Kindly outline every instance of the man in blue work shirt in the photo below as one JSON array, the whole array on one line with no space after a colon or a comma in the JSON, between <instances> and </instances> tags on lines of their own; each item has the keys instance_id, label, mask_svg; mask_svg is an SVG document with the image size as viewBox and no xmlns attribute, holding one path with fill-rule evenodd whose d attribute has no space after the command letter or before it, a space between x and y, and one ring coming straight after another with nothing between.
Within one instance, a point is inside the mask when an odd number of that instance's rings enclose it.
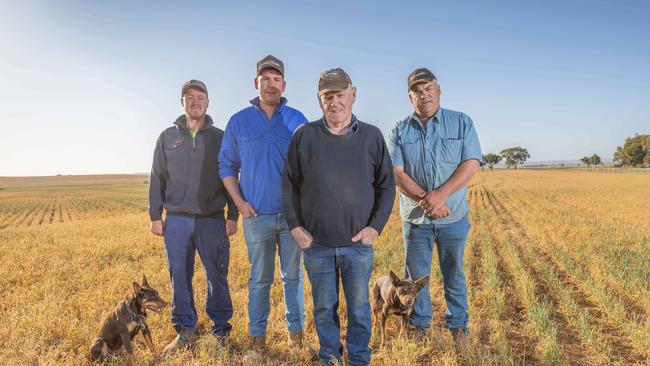
<instances>
[{"instance_id":1,"label":"man in blue work shirt","mask_svg":"<svg viewBox=\"0 0 650 366\"><path fill-rule=\"evenodd\" d=\"M259 96L250 101L251 105L233 115L227 125L221 151L219 157L220 173L226 187L241 213L251 269L249 281L249 300L248 307L250 342L252 347L258 349L265 347L267 321L270 310L270 288L273 281L276 245L279 253L281 278L284 286L285 313L290 343L298 348L302 345L304 321L304 295L301 265L302 253L291 234L283 213L281 187L284 162L293 132L307 120L303 114L287 105L287 99L281 96L286 86L283 61L269 55L257 62L257 73L254 84Z\"/></svg>"},{"instance_id":2,"label":"man in blue work shirt","mask_svg":"<svg viewBox=\"0 0 650 366\"><path fill-rule=\"evenodd\" d=\"M447 309L445 314L446 326L452 333L457 350L463 354L468 349L468 311L467 292L463 267L464 249L470 225L467 216L469 208L466 198L467 184L483 163L479 141L471 118L463 113L440 108L440 87L434 74L426 68L418 68L407 77L408 93L415 112L396 124L389 137L389 143L396 181L400 192L400 212L403 222L403 231L405 250L405 275L416 279L430 274L434 241L437 245L437 252L443 279ZM432 309L428 284L418 295L410 321L416 328L416 338L422 339L431 325Z\"/></svg>"}]
</instances>

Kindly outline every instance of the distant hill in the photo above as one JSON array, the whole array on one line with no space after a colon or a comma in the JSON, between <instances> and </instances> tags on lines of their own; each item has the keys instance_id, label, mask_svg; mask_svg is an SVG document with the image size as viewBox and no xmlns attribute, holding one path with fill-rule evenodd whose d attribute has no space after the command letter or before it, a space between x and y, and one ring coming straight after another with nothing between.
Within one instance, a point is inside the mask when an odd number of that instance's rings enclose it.
<instances>
[{"instance_id":1,"label":"distant hill","mask_svg":"<svg viewBox=\"0 0 650 366\"><path fill-rule=\"evenodd\" d=\"M19 177L0 177L0 188L27 187L62 186L75 185L104 185L127 184L149 184L149 174L101 174L99 175L67 175L45 176Z\"/></svg>"}]
</instances>

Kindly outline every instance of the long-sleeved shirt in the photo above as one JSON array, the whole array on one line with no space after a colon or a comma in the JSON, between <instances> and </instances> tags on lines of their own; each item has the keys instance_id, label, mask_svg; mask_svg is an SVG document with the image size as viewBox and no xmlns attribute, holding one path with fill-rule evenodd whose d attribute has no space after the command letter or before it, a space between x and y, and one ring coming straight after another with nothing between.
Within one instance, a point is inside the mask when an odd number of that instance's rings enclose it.
<instances>
[{"instance_id":1,"label":"long-sleeved shirt","mask_svg":"<svg viewBox=\"0 0 650 366\"><path fill-rule=\"evenodd\" d=\"M213 126L212 118L206 114L204 126L193 135L186 125L186 118L183 114L174 122L175 126L165 129L158 138L155 148L149 187L149 214L152 221L162 219L163 206L169 215L180 215L202 217L215 217L224 215L224 206L228 203L228 219L237 220L239 214L235 205L225 188L219 176L219 170L217 160L224 132Z\"/></svg>"},{"instance_id":2,"label":"long-sleeved shirt","mask_svg":"<svg viewBox=\"0 0 650 366\"><path fill-rule=\"evenodd\" d=\"M274 214L282 212L282 195L281 190L283 166L291 138L295 130L301 125L307 121L302 113L286 105L287 100L283 98L270 119L259 106L259 97L250 101L251 105L233 115L227 125L219 158L220 172L222 178L239 176L239 182L242 195L245 200L250 203L258 214Z\"/></svg>"},{"instance_id":3,"label":"long-sleeved shirt","mask_svg":"<svg viewBox=\"0 0 650 366\"><path fill-rule=\"evenodd\" d=\"M386 144L380 130L375 126L359 121L355 131L346 135L335 135L328 131L323 119L303 125L293 136L286 160L283 187L284 212L290 229L302 226L311 233L316 244L335 247L354 245L351 239L364 227L369 226L381 233L390 215L393 206L395 194L395 184L392 166Z\"/></svg>"}]
</instances>

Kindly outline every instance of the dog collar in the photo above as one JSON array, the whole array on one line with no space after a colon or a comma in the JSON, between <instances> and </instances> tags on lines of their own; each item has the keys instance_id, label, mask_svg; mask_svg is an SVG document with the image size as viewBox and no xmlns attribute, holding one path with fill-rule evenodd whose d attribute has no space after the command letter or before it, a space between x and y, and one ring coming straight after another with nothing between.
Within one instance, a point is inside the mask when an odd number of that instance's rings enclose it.
<instances>
[{"instance_id":1,"label":"dog collar","mask_svg":"<svg viewBox=\"0 0 650 366\"><path fill-rule=\"evenodd\" d=\"M142 314L138 314L133 312L130 307L129 301L125 299L124 301L129 317L129 321L138 323L141 327L146 319L146 316Z\"/></svg>"}]
</instances>

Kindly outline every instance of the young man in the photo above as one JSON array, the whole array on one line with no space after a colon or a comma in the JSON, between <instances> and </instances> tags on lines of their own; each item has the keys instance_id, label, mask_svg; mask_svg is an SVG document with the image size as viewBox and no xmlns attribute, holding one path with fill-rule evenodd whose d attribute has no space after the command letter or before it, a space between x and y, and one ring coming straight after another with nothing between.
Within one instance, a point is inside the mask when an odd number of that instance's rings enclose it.
<instances>
[{"instance_id":1,"label":"young man","mask_svg":"<svg viewBox=\"0 0 650 366\"><path fill-rule=\"evenodd\" d=\"M194 304L192 281L194 270L195 251L198 251L206 273L208 285L206 312L213 322L212 333L222 341L227 337L231 327L229 323L233 313L227 279L229 262L229 237L235 233L238 211L226 191L219 176L217 158L221 145L223 131L213 126L213 121L206 111L209 103L207 88L203 82L191 79L182 86L181 105L186 113L176 119L173 126L163 131L156 144L151 175L149 196L151 227L152 234L164 237L164 245L172 286L172 323L179 335L164 349L163 354L169 355L186 346L193 340L197 322L197 314ZM224 220L224 206L228 203L228 220ZM162 217L163 207L167 214L163 223Z\"/></svg>"}]
</instances>

